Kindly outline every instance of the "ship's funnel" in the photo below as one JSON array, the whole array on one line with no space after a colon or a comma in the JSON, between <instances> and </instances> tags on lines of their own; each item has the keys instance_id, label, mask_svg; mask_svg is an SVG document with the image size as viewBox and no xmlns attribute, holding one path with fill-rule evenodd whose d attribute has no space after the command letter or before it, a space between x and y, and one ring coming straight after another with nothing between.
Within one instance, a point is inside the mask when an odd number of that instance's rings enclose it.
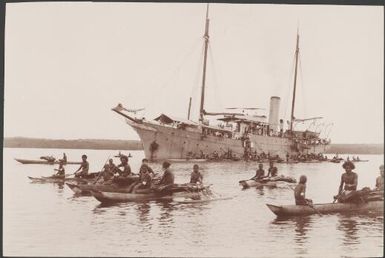
<instances>
[{"instance_id":1,"label":"ship's funnel","mask_svg":"<svg viewBox=\"0 0 385 258\"><path fill-rule=\"evenodd\" d=\"M280 101L280 97L274 96L272 96L270 100L270 104L269 119L269 127L275 132L279 131L278 130L279 124L279 111Z\"/></svg>"}]
</instances>

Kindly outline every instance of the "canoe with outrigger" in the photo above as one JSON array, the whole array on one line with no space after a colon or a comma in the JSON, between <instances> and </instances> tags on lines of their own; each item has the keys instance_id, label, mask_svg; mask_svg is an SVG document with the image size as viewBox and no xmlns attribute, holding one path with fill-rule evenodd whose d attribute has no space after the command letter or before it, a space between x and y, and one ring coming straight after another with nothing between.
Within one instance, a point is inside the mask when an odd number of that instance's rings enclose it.
<instances>
[{"instance_id":1,"label":"canoe with outrigger","mask_svg":"<svg viewBox=\"0 0 385 258\"><path fill-rule=\"evenodd\" d=\"M22 164L34 164L51 165L60 164L60 160L49 161L45 160L37 160L21 159L15 158L16 161ZM68 161L63 163L65 165L79 165L83 162L81 162Z\"/></svg>"},{"instance_id":2,"label":"canoe with outrigger","mask_svg":"<svg viewBox=\"0 0 385 258\"><path fill-rule=\"evenodd\" d=\"M114 203L135 201L158 200L168 200L170 201L177 197L195 198L199 198L202 193L210 187L197 184L192 184L188 183L186 184L177 184L169 185L165 187L157 188L143 189L139 189L134 193L115 192L111 192L95 190L91 190L91 194L99 201L102 203Z\"/></svg>"},{"instance_id":3,"label":"canoe with outrigger","mask_svg":"<svg viewBox=\"0 0 385 258\"><path fill-rule=\"evenodd\" d=\"M86 183L95 180L99 174L99 172L92 172L94 173L90 173L85 177L81 178L71 177L64 177L53 175L54 176L42 177L34 177L28 176L29 179L34 183L62 183L66 182L79 183Z\"/></svg>"},{"instance_id":4,"label":"canoe with outrigger","mask_svg":"<svg viewBox=\"0 0 385 258\"><path fill-rule=\"evenodd\" d=\"M121 192L125 193L126 192L128 193L130 189L129 185L139 179L139 175L132 175L134 176L130 176L123 178L118 178L112 182L108 184L104 183L100 184L99 183L97 184L94 182L86 184L78 184L70 182L66 182L66 184L75 194L82 195L87 195L91 194L91 190L95 191L116 192ZM116 183L112 183L115 181L116 181Z\"/></svg>"}]
</instances>

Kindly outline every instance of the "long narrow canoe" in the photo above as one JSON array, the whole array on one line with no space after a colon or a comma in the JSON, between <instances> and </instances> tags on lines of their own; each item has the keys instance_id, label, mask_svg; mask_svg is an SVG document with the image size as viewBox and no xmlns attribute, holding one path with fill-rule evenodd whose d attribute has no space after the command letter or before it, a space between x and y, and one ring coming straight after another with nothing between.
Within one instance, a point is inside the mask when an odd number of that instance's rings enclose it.
<instances>
[{"instance_id":1,"label":"long narrow canoe","mask_svg":"<svg viewBox=\"0 0 385 258\"><path fill-rule=\"evenodd\" d=\"M208 189L210 186L203 186L192 184L175 184L162 190L148 189L140 189L135 193L113 192L102 191L96 190L91 190L91 194L98 200L103 203L129 202L130 201L156 200L171 200L177 197L184 197L194 199L200 198L201 192Z\"/></svg>"},{"instance_id":2,"label":"long narrow canoe","mask_svg":"<svg viewBox=\"0 0 385 258\"><path fill-rule=\"evenodd\" d=\"M206 159L168 159L169 161L174 162L182 162L180 163L187 162L185 163L190 162L205 162L208 160Z\"/></svg>"},{"instance_id":3,"label":"long narrow canoe","mask_svg":"<svg viewBox=\"0 0 385 258\"><path fill-rule=\"evenodd\" d=\"M356 162L367 162L370 160L350 160L355 163Z\"/></svg>"},{"instance_id":4,"label":"long narrow canoe","mask_svg":"<svg viewBox=\"0 0 385 258\"><path fill-rule=\"evenodd\" d=\"M75 178L69 178L51 177L32 177L28 176L28 177L32 182L39 183L56 183L73 182L78 182L87 183L88 181L87 179Z\"/></svg>"},{"instance_id":5,"label":"long narrow canoe","mask_svg":"<svg viewBox=\"0 0 385 258\"><path fill-rule=\"evenodd\" d=\"M39 164L50 165L59 164L59 162L58 160L51 162L43 160L34 160L20 159L16 159L15 157L15 160L22 164ZM76 162L68 161L63 165L72 165L81 164L81 162Z\"/></svg>"},{"instance_id":6,"label":"long narrow canoe","mask_svg":"<svg viewBox=\"0 0 385 258\"><path fill-rule=\"evenodd\" d=\"M129 184L126 186L121 186L114 184L92 184L94 183L86 184L82 184L66 183L67 186L76 194L91 194L91 190L97 191L114 192L119 192L128 193L128 188ZM138 178L137 175L136 177L132 177L133 179L134 180Z\"/></svg>"},{"instance_id":7,"label":"long narrow canoe","mask_svg":"<svg viewBox=\"0 0 385 258\"><path fill-rule=\"evenodd\" d=\"M94 173L89 173L87 177L85 178L76 178L64 177L66 178L54 176L44 177L32 177L28 176L28 177L32 182L39 183L55 183L74 182L78 182L82 183L93 182L97 176L98 176L99 172L92 172Z\"/></svg>"},{"instance_id":8,"label":"long narrow canoe","mask_svg":"<svg viewBox=\"0 0 385 258\"><path fill-rule=\"evenodd\" d=\"M275 214L279 217L296 216L302 216L314 214L319 213L331 213L354 212L361 212L374 211L383 212L384 204L383 199L378 201L372 201L365 203L361 204L349 203L332 203L318 204L314 204L314 208L304 205L289 205L279 206L270 204L266 204L269 209Z\"/></svg>"},{"instance_id":9,"label":"long narrow canoe","mask_svg":"<svg viewBox=\"0 0 385 258\"><path fill-rule=\"evenodd\" d=\"M239 181L239 183L243 188L256 187L260 187L264 186L269 187L277 187L277 183L276 182L268 181L258 181L251 179L249 180L243 180Z\"/></svg>"},{"instance_id":10,"label":"long narrow canoe","mask_svg":"<svg viewBox=\"0 0 385 258\"><path fill-rule=\"evenodd\" d=\"M180 192L164 194L154 192L144 193L127 193L107 192L97 191L91 190L91 194L99 201L102 203L128 202L133 201L156 200L171 200L176 197L199 198L199 193L187 192Z\"/></svg>"},{"instance_id":11,"label":"long narrow canoe","mask_svg":"<svg viewBox=\"0 0 385 258\"><path fill-rule=\"evenodd\" d=\"M234 198L232 197L204 197L200 199L194 199L186 197L176 197L172 199L174 200L173 201L178 203L185 204L202 203L213 202L211 201L227 200Z\"/></svg>"},{"instance_id":12,"label":"long narrow canoe","mask_svg":"<svg viewBox=\"0 0 385 258\"><path fill-rule=\"evenodd\" d=\"M296 181L294 178L287 176L279 175L279 176L261 179L259 180L249 179L251 180L243 180L239 181L239 184L245 188L252 187L266 186L271 187L276 187L278 182L296 183Z\"/></svg>"}]
</instances>

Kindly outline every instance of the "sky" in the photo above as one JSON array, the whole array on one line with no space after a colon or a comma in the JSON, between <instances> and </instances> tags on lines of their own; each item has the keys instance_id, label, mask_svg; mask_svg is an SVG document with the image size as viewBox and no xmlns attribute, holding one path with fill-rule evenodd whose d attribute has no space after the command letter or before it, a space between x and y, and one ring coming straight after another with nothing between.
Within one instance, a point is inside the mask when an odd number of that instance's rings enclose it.
<instances>
[{"instance_id":1,"label":"sky","mask_svg":"<svg viewBox=\"0 0 385 258\"><path fill-rule=\"evenodd\" d=\"M139 139L136 133L111 108L120 103L129 108L146 108L142 115L151 120L161 113L187 118L188 98L192 97L192 119L198 118L203 56L203 39L206 5L202 3L77 3L64 2L60 3L6 3L5 46L4 137L17 136L66 139L90 138L95 139ZM322 116L324 125L329 125L322 133L336 143L384 143L384 137L384 14L382 6L342 6L239 4L210 4L210 38L207 73L205 110L215 112L222 111L228 107L261 107L259 114L268 115L270 96L281 97L280 118L289 119L294 70L294 57L297 28L300 35L300 57L295 116L299 118Z\"/></svg>"}]
</instances>

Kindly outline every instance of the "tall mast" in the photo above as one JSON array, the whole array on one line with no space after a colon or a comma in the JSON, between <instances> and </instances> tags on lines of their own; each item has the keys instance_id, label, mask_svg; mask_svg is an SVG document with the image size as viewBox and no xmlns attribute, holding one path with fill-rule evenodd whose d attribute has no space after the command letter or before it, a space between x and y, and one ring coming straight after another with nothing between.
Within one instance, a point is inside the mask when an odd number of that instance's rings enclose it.
<instances>
[{"instance_id":1,"label":"tall mast","mask_svg":"<svg viewBox=\"0 0 385 258\"><path fill-rule=\"evenodd\" d=\"M295 61L295 67L294 82L293 93L292 104L291 115L290 128L290 132L294 132L293 131L294 115L295 101L296 91L297 73L298 62L299 48L299 37L298 28L297 31L297 39L296 44Z\"/></svg>"},{"instance_id":2,"label":"tall mast","mask_svg":"<svg viewBox=\"0 0 385 258\"><path fill-rule=\"evenodd\" d=\"M202 85L201 94L200 111L199 122L203 124L204 108L205 86L206 74L207 53L208 49L209 37L209 20L208 16L209 12L209 4L207 4L206 15L205 31L204 38L204 61L203 66Z\"/></svg>"},{"instance_id":3,"label":"tall mast","mask_svg":"<svg viewBox=\"0 0 385 258\"><path fill-rule=\"evenodd\" d=\"M189 98L188 112L187 119L190 120L190 115L191 107L192 97Z\"/></svg>"}]
</instances>

